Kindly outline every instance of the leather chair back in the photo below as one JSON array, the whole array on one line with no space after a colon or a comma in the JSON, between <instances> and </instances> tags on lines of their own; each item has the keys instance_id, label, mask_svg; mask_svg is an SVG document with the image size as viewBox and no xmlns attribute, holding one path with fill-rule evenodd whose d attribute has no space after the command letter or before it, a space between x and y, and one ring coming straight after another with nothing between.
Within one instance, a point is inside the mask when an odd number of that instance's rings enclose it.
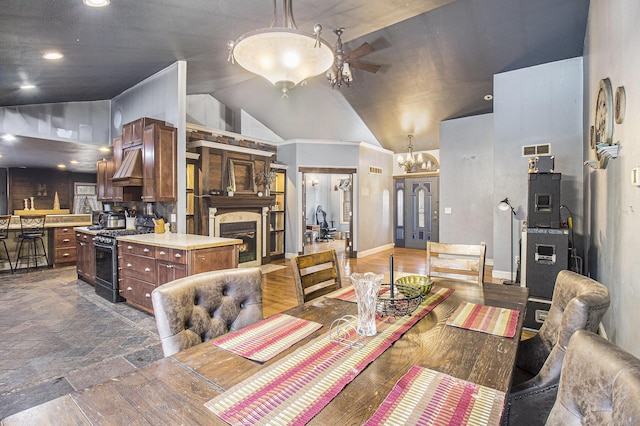
<instances>
[{"instance_id":1,"label":"leather chair back","mask_svg":"<svg viewBox=\"0 0 640 426\"><path fill-rule=\"evenodd\" d=\"M165 284L152 291L152 298L157 328L161 339L164 356L168 356L231 331L240 329L263 319L262 302L262 276L260 268L235 269L207 272L186 277Z\"/></svg>"},{"instance_id":2,"label":"leather chair back","mask_svg":"<svg viewBox=\"0 0 640 426\"><path fill-rule=\"evenodd\" d=\"M589 278L564 269L557 276L550 309L546 319L538 333L532 338L520 342L511 391L508 396L502 419L502 425L543 425L555 401L566 349L570 338L577 330L587 330L595 332L610 303L609 291L605 286Z\"/></svg>"},{"instance_id":3,"label":"leather chair back","mask_svg":"<svg viewBox=\"0 0 640 426\"><path fill-rule=\"evenodd\" d=\"M581 425L640 425L640 360L598 335L585 331L578 331L570 338L562 370L557 398L547 421L547 425L560 425L564 426Z\"/></svg>"},{"instance_id":4,"label":"leather chair back","mask_svg":"<svg viewBox=\"0 0 640 426\"><path fill-rule=\"evenodd\" d=\"M539 331L533 338L521 342L518 353L517 366L533 375L541 374L554 379L556 383L559 379L562 362L569 339L577 330L584 329L595 333L610 304L609 290L603 285L592 279L568 270L562 270L557 277L550 309L546 319Z\"/></svg>"}]
</instances>

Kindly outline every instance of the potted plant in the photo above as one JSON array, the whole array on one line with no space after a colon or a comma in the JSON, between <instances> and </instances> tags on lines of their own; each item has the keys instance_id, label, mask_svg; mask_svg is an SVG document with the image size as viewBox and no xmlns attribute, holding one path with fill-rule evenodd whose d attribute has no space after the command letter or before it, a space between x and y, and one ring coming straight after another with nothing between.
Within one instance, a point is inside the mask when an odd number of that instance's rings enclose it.
<instances>
[{"instance_id":1,"label":"potted plant","mask_svg":"<svg viewBox=\"0 0 640 426\"><path fill-rule=\"evenodd\" d=\"M227 195L231 197L234 196L234 190L233 186L228 186L227 189Z\"/></svg>"}]
</instances>

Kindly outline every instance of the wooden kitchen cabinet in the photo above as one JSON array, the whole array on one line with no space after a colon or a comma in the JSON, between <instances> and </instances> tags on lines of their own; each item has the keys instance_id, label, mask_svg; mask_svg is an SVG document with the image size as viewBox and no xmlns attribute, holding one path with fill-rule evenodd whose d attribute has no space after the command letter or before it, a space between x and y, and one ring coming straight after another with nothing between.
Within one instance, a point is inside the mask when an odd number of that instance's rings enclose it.
<instances>
[{"instance_id":1,"label":"wooden kitchen cabinet","mask_svg":"<svg viewBox=\"0 0 640 426\"><path fill-rule=\"evenodd\" d=\"M75 232L71 227L59 227L53 228L53 237L49 241L49 248L48 253L53 267L66 266L76 263L77 254Z\"/></svg>"},{"instance_id":2,"label":"wooden kitchen cabinet","mask_svg":"<svg viewBox=\"0 0 640 426\"><path fill-rule=\"evenodd\" d=\"M118 137L113 139L113 157L107 159L99 160L97 163L97 199L100 201L110 202L119 201L123 201L123 188L119 187L113 186L112 179L115 173L121 165L122 159L122 137Z\"/></svg>"},{"instance_id":3,"label":"wooden kitchen cabinet","mask_svg":"<svg viewBox=\"0 0 640 426\"><path fill-rule=\"evenodd\" d=\"M155 123L144 127L143 132L143 176L142 199L145 202L173 202L177 201L177 132L174 127L162 125Z\"/></svg>"},{"instance_id":4,"label":"wooden kitchen cabinet","mask_svg":"<svg viewBox=\"0 0 640 426\"><path fill-rule=\"evenodd\" d=\"M164 125L163 121L146 117L144 117L123 125L122 128L122 148L128 148L142 145L143 141L143 130L146 126L154 123Z\"/></svg>"},{"instance_id":5,"label":"wooden kitchen cabinet","mask_svg":"<svg viewBox=\"0 0 640 426\"><path fill-rule=\"evenodd\" d=\"M93 239L94 238L92 234L79 231L75 231L76 255L76 264L78 277L88 283L95 286L95 277L96 273L95 260L95 253Z\"/></svg>"},{"instance_id":6,"label":"wooden kitchen cabinet","mask_svg":"<svg viewBox=\"0 0 640 426\"><path fill-rule=\"evenodd\" d=\"M238 254L236 245L189 250L161 247L138 243L119 241L118 245L120 280L120 294L131 305L153 314L151 294L154 288L176 279L203 272L237 267Z\"/></svg>"}]
</instances>

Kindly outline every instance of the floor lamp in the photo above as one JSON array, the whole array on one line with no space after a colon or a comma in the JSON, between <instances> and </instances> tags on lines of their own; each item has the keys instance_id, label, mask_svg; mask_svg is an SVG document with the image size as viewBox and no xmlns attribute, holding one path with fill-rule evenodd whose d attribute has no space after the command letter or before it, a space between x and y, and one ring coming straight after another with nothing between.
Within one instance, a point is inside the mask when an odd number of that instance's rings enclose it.
<instances>
[{"instance_id":1,"label":"floor lamp","mask_svg":"<svg viewBox=\"0 0 640 426\"><path fill-rule=\"evenodd\" d=\"M513 245L513 221L516 213L507 196L506 198L499 202L498 207L500 210L505 211L511 210L512 213L511 218L511 229L510 236L511 234L510 245L511 250L510 265L511 266L510 273L510 281L505 281L502 283L510 285L516 283L513 274L513 264L514 260Z\"/></svg>"}]
</instances>

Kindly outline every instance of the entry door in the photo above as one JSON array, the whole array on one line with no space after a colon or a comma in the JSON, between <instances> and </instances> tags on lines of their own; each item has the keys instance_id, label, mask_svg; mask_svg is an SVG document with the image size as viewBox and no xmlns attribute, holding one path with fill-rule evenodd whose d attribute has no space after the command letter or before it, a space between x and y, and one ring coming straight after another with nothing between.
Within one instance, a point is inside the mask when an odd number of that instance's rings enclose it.
<instances>
[{"instance_id":1,"label":"entry door","mask_svg":"<svg viewBox=\"0 0 640 426\"><path fill-rule=\"evenodd\" d=\"M409 248L426 249L426 241L438 241L438 214L439 200L438 193L439 177L425 177L421 178L405 178L405 247Z\"/></svg>"}]
</instances>

